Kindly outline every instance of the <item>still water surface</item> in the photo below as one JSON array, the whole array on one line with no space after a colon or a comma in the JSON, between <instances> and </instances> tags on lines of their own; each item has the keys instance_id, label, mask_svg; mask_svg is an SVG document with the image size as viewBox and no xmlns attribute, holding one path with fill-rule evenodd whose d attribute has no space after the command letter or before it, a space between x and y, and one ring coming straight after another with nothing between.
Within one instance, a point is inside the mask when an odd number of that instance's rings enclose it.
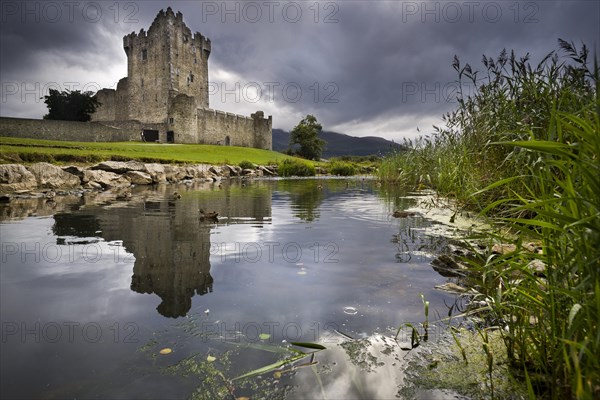
<instances>
[{"instance_id":1,"label":"still water surface","mask_svg":"<svg viewBox=\"0 0 600 400\"><path fill-rule=\"evenodd\" d=\"M224 183L222 189L214 185L166 185L153 188L136 188L130 201L108 201L102 194L60 198L55 205L36 199L15 201L0 206L2 253L0 273L0 311L2 326L1 377L2 398L210 398L217 396L258 396L312 397L316 396L371 397L393 395L398 390L393 379L342 386L340 375L361 355L348 349L345 359L338 354L309 367L274 376L235 381L235 388L227 387L224 381L287 357L278 351L293 341L318 342L329 348L350 337L358 339L377 334L392 335L401 322L423 321L422 293L430 303L430 315L445 315L457 298L432 288L447 281L430 267L431 256L447 242L444 238L422 234L433 222L421 215L397 219L391 216L392 211L414 207L418 198L379 189L372 180L354 179L264 180ZM219 222L200 218L199 209L219 212ZM158 352L165 348L173 350L166 356ZM174 190L182 194L181 200L173 197Z\"/></svg>"}]
</instances>

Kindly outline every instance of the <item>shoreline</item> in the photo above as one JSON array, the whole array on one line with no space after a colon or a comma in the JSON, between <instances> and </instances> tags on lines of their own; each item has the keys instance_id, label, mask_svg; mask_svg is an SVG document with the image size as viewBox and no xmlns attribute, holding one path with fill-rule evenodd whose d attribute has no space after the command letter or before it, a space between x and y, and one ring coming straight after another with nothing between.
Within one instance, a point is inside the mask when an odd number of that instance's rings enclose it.
<instances>
[{"instance_id":1,"label":"shoreline","mask_svg":"<svg viewBox=\"0 0 600 400\"><path fill-rule=\"evenodd\" d=\"M259 165L252 169L243 169L238 166L226 164L219 166L208 164L170 164L146 163L135 161L105 161L86 167L77 165L59 166L44 162L28 164L0 164L0 200L6 202L13 198L42 197L52 198L57 195L68 195L74 192L99 191L107 191L117 189L126 189L133 186L149 186L162 183L177 183L210 182L217 183L227 178L248 179L258 177L277 177L277 165L264 166Z\"/></svg>"}]
</instances>

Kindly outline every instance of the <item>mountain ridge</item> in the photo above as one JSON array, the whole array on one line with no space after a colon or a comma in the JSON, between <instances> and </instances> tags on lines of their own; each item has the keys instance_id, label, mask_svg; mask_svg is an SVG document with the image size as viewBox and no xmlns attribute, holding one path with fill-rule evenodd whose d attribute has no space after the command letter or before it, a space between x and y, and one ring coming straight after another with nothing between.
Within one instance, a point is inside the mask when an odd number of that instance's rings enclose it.
<instances>
[{"instance_id":1,"label":"mountain ridge","mask_svg":"<svg viewBox=\"0 0 600 400\"><path fill-rule=\"evenodd\" d=\"M402 149L401 145L383 138L375 136L357 137L341 133L330 131L322 131L320 135L327 143L322 155L323 158L339 157L348 155L359 156L378 155L382 156L394 151L398 151ZM284 152L288 149L290 133L281 129L273 129L273 144L272 149L275 151Z\"/></svg>"}]
</instances>

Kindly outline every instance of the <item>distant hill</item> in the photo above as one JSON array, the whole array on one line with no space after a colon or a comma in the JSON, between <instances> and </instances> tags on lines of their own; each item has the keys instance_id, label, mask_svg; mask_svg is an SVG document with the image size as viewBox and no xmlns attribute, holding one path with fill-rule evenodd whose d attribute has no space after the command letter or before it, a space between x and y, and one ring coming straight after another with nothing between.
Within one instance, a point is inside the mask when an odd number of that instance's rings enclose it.
<instances>
[{"instance_id":1,"label":"distant hill","mask_svg":"<svg viewBox=\"0 0 600 400\"><path fill-rule=\"evenodd\" d=\"M398 144L379 137L370 136L366 137L356 137L339 133L327 131L322 131L320 137L325 140L327 144L322 156L324 158L338 157L345 155L367 156L368 155L383 155L395 150L400 150L402 146ZM285 152L288 148L290 132L279 129L273 129L273 151Z\"/></svg>"}]
</instances>

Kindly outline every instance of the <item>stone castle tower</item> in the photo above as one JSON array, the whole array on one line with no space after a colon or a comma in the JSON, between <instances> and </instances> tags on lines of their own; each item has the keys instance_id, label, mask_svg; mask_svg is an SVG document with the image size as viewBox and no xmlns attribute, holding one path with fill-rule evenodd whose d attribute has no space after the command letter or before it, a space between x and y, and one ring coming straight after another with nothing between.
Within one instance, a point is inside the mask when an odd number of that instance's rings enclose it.
<instances>
[{"instance_id":1,"label":"stone castle tower","mask_svg":"<svg viewBox=\"0 0 600 400\"><path fill-rule=\"evenodd\" d=\"M249 117L209 109L208 82L208 60L211 50L211 41L198 32L194 33L184 24L182 12L174 13L170 7L165 11L160 11L146 33L143 28L137 33L133 32L123 38L123 45L128 61L128 76L120 80L116 89L102 89L96 94L101 105L92 117L92 121L111 122L121 125L128 120L134 125L138 122L150 141L233 145L271 149L272 117L265 119L261 110Z\"/></svg>"}]
</instances>

